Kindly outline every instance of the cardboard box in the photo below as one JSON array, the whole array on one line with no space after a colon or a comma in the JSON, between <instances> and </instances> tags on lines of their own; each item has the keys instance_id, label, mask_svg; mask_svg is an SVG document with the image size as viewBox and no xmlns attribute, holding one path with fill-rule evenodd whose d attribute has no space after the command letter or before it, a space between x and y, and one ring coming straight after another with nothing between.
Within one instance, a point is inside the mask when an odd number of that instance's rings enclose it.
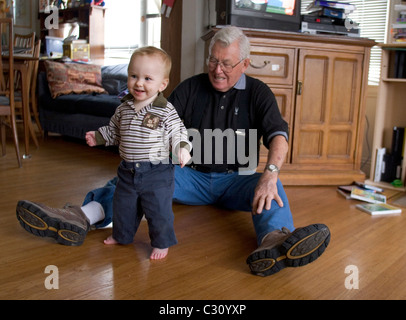
<instances>
[{"instance_id":1,"label":"cardboard box","mask_svg":"<svg viewBox=\"0 0 406 320\"><path fill-rule=\"evenodd\" d=\"M80 28L78 22L73 22L75 23L60 23L59 22L57 30L52 28L48 30L48 35L54 37L59 37L64 39L68 37L73 35L77 36L78 39L80 35Z\"/></svg>"},{"instance_id":2,"label":"cardboard box","mask_svg":"<svg viewBox=\"0 0 406 320\"><path fill-rule=\"evenodd\" d=\"M90 48L89 44L85 43L72 43L70 44L64 44L63 47L63 55L68 57L72 59L73 60L90 60Z\"/></svg>"}]
</instances>

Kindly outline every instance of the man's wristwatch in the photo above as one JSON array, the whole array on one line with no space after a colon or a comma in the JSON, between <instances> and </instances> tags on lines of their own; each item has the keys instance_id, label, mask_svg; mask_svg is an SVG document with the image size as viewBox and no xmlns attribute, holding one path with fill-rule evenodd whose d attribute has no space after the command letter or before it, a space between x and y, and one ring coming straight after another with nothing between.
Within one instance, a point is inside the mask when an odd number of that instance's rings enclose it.
<instances>
[{"instance_id":1,"label":"man's wristwatch","mask_svg":"<svg viewBox=\"0 0 406 320\"><path fill-rule=\"evenodd\" d=\"M280 169L274 164L268 164L270 165L266 165L266 170L271 171L269 172L274 172L279 173Z\"/></svg>"}]
</instances>

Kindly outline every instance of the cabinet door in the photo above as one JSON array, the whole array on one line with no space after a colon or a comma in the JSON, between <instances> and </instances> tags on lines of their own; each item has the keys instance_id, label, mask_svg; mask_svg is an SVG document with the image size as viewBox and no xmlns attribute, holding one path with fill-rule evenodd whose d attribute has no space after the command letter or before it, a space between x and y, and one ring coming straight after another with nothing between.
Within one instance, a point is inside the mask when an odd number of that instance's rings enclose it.
<instances>
[{"instance_id":1,"label":"cabinet door","mask_svg":"<svg viewBox=\"0 0 406 320\"><path fill-rule=\"evenodd\" d=\"M288 123L289 129L289 150L285 162L288 163L290 162L291 153L292 135L293 112L292 111L292 96L293 90L284 88L271 88L274 94L283 119Z\"/></svg>"},{"instance_id":2,"label":"cabinet door","mask_svg":"<svg viewBox=\"0 0 406 320\"><path fill-rule=\"evenodd\" d=\"M285 163L289 163L291 155L292 127L293 120L292 119L293 115L292 108L292 94L293 90L288 88L271 88L275 96L279 109L284 120L288 123L289 127L289 149L288 153L286 157ZM261 144L260 151L260 161L259 161L261 165L259 167L262 169L265 164L267 160L268 150L265 146Z\"/></svg>"},{"instance_id":3,"label":"cabinet door","mask_svg":"<svg viewBox=\"0 0 406 320\"><path fill-rule=\"evenodd\" d=\"M358 54L313 50L300 50L299 58L298 85L296 100L295 122L293 142L292 163L305 164L323 164L336 165L340 168L350 167L354 162L358 134L357 129L362 78L362 64L363 54Z\"/></svg>"}]
</instances>

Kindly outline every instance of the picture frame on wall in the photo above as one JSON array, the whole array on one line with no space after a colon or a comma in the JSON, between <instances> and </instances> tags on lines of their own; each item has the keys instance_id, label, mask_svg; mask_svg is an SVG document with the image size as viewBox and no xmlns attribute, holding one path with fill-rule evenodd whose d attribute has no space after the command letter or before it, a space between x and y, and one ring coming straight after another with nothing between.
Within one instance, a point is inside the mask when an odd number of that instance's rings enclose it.
<instances>
[{"instance_id":1,"label":"picture frame on wall","mask_svg":"<svg viewBox=\"0 0 406 320\"><path fill-rule=\"evenodd\" d=\"M41 13L45 12L45 9L48 5L49 7L49 0L39 0L39 12Z\"/></svg>"},{"instance_id":2,"label":"picture frame on wall","mask_svg":"<svg viewBox=\"0 0 406 320\"><path fill-rule=\"evenodd\" d=\"M15 27L22 28L32 28L32 0L14 0L14 23Z\"/></svg>"}]
</instances>

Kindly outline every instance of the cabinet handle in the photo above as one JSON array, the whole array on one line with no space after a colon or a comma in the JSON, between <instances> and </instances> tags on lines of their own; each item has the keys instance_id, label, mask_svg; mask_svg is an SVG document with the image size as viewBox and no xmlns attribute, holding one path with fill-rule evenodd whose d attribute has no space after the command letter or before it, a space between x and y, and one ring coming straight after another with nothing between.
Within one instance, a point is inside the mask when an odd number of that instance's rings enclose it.
<instances>
[{"instance_id":1,"label":"cabinet handle","mask_svg":"<svg viewBox=\"0 0 406 320\"><path fill-rule=\"evenodd\" d=\"M298 81L297 84L297 95L301 95L302 93L302 88L303 84L302 81Z\"/></svg>"},{"instance_id":2,"label":"cabinet handle","mask_svg":"<svg viewBox=\"0 0 406 320\"><path fill-rule=\"evenodd\" d=\"M253 64L252 63L250 60L250 66L256 69L262 69L266 67L266 66L272 62L269 61L264 61L263 65L261 66L257 66Z\"/></svg>"}]
</instances>

